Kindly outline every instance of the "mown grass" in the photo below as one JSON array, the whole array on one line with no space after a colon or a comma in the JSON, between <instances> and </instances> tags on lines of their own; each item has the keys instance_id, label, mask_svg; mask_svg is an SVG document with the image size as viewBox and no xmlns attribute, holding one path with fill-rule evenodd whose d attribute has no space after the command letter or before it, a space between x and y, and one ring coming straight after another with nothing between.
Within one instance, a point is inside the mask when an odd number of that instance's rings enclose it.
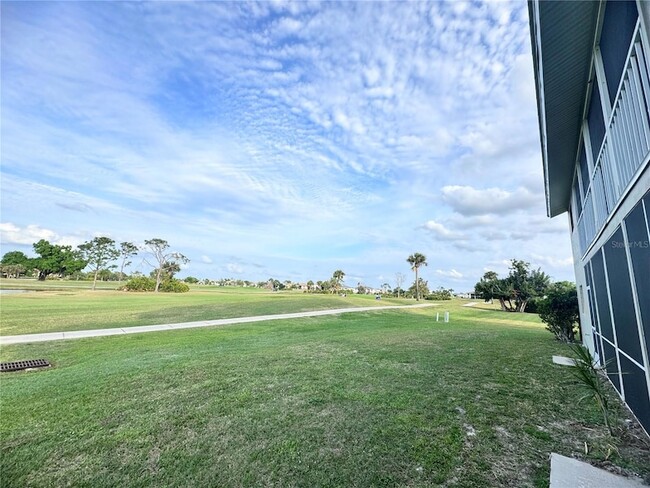
<instances>
[{"instance_id":1,"label":"mown grass","mask_svg":"<svg viewBox=\"0 0 650 488\"><path fill-rule=\"evenodd\" d=\"M0 296L0 334L7 335L82 330L185 322L339 308L416 303L412 300L383 299L378 301L372 296L310 294L295 292L272 292L242 288L196 287L189 292L180 294L162 293L140 293L103 290L92 291L75 289L38 291Z\"/></svg>"},{"instance_id":2,"label":"mown grass","mask_svg":"<svg viewBox=\"0 0 650 488\"><path fill-rule=\"evenodd\" d=\"M550 451L579 457L588 441L592 458L603 458L609 439L595 406L576 403L578 393L565 383L566 369L551 363L551 354L568 354L567 348L553 340L533 316L451 306L451 323L435 323L435 309L363 313L232 326L4 347L0 354L2 361L45 356L55 367L44 371L3 374L0 394L1 486L446 486L479 487L548 486L548 455ZM614 461L630 470L650 475L650 457L622 452Z\"/></svg>"},{"instance_id":3,"label":"mown grass","mask_svg":"<svg viewBox=\"0 0 650 488\"><path fill-rule=\"evenodd\" d=\"M85 289L89 290L92 289L93 282L86 280L56 279L50 279L42 281L32 278L20 278L18 279L1 277L0 280L0 289L47 290ZM96 282L96 288L102 290L116 290L126 282L102 281Z\"/></svg>"}]
</instances>

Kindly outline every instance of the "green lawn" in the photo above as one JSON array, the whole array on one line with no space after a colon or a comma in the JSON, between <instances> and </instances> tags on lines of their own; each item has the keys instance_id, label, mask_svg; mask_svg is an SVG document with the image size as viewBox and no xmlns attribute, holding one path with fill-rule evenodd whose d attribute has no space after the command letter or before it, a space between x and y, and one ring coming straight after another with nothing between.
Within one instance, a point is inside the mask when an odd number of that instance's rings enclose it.
<instances>
[{"instance_id":1,"label":"green lawn","mask_svg":"<svg viewBox=\"0 0 650 488\"><path fill-rule=\"evenodd\" d=\"M0 277L0 289L15 289L38 290L52 290L83 289L92 290L92 281L83 281L67 279L50 279L42 281L32 278L23 278L17 279ZM126 282L106 282L98 281L96 285L96 289L109 290L115 290L121 286Z\"/></svg>"},{"instance_id":2,"label":"green lawn","mask_svg":"<svg viewBox=\"0 0 650 488\"><path fill-rule=\"evenodd\" d=\"M420 486L496 487L548 486L549 452L603 461L610 442L596 408L587 402L576 407L578 393L566 385L567 368L551 364L551 355L569 353L531 316L444 304L437 309L373 312L242 325L2 347L1 361L44 357L55 367L41 371L2 374L0 394L1 486L12 486L272 486L339 487ZM626 469L650 476L650 454L621 445L610 459ZM435 323L435 312L451 309L451 323ZM586 441L591 452L583 454Z\"/></svg>"},{"instance_id":3,"label":"green lawn","mask_svg":"<svg viewBox=\"0 0 650 488\"><path fill-rule=\"evenodd\" d=\"M361 296L349 295L345 298L337 295L263 291L258 289L210 287L197 286L187 293L178 294L168 293L139 293L110 290L49 289L9 295L0 295L0 335L11 335L162 324L261 315L363 306L404 305L416 303L412 300L390 299L375 300L373 296Z\"/></svg>"}]
</instances>

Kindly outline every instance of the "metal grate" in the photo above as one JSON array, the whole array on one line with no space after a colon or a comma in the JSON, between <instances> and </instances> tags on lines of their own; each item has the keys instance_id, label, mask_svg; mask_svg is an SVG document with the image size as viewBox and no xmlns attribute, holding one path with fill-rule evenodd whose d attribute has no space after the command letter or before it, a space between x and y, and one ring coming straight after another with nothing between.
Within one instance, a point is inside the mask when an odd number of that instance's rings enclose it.
<instances>
[{"instance_id":1,"label":"metal grate","mask_svg":"<svg viewBox=\"0 0 650 488\"><path fill-rule=\"evenodd\" d=\"M35 359L33 360L26 360L10 362L0 363L0 372L6 372L17 371L32 368L50 367L50 363L44 359Z\"/></svg>"}]
</instances>

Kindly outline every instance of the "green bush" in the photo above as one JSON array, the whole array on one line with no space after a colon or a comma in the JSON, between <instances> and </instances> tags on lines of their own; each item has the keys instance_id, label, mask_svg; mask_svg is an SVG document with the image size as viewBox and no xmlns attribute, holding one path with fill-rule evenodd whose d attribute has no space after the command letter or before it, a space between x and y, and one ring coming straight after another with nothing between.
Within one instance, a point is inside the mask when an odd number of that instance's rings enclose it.
<instances>
[{"instance_id":1,"label":"green bush","mask_svg":"<svg viewBox=\"0 0 650 488\"><path fill-rule=\"evenodd\" d=\"M176 279L172 278L171 279L165 280L161 283L159 291L164 292L182 293L187 292L190 290L189 286L185 283ZM155 288L155 281L154 286Z\"/></svg>"},{"instance_id":2,"label":"green bush","mask_svg":"<svg viewBox=\"0 0 650 488\"><path fill-rule=\"evenodd\" d=\"M557 282L552 285L547 292L547 295L537 303L538 313L542 321L546 324L546 328L555 335L558 340L565 342L574 342L575 339L576 327L579 321L579 316L578 299L575 284L568 282Z\"/></svg>"},{"instance_id":3,"label":"green bush","mask_svg":"<svg viewBox=\"0 0 650 488\"><path fill-rule=\"evenodd\" d=\"M126 291L149 292L155 291L156 284L156 280L152 278L143 276L137 276L129 279L122 289ZM161 282L159 289L160 292L181 293L187 292L190 290L189 286L185 283L176 279L172 278L171 279L167 279Z\"/></svg>"},{"instance_id":4,"label":"green bush","mask_svg":"<svg viewBox=\"0 0 650 488\"><path fill-rule=\"evenodd\" d=\"M125 285L124 284L123 290L128 291L136 291L141 292L154 291L155 289L156 281L151 278L143 276L137 276L129 279Z\"/></svg>"},{"instance_id":5,"label":"green bush","mask_svg":"<svg viewBox=\"0 0 650 488\"><path fill-rule=\"evenodd\" d=\"M540 303L542 302L543 298L537 297L530 299L527 304L525 310L526 313L539 314L540 309L539 311Z\"/></svg>"},{"instance_id":6,"label":"green bush","mask_svg":"<svg viewBox=\"0 0 650 488\"><path fill-rule=\"evenodd\" d=\"M433 291L424 298L427 300L452 300L452 289L445 289L441 287L441 288Z\"/></svg>"}]
</instances>

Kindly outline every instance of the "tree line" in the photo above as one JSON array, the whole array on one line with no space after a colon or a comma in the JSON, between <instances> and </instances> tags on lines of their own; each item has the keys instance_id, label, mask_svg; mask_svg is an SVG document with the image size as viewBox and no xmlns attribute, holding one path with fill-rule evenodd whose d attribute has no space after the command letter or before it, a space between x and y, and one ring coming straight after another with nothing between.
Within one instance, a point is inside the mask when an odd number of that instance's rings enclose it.
<instances>
[{"instance_id":1,"label":"tree line","mask_svg":"<svg viewBox=\"0 0 650 488\"><path fill-rule=\"evenodd\" d=\"M141 247L131 242L122 242L118 244L110 238L101 235L74 248L68 245L58 245L42 239L32 245L36 257L30 258L21 251L12 251L5 254L0 262L0 273L8 277L19 277L30 273L40 281L44 281L50 276L66 277L88 268L93 278L92 290L95 290L98 277L102 274L119 267L119 279L125 279L124 269L132 263L131 259L139 253L144 252L143 262L154 268L150 277L152 285L147 287L156 292L161 291L161 286L167 284L168 291L179 291L172 288L179 288L175 282L174 276L189 259L180 252L172 251L167 241L159 238L145 240ZM125 289L134 289L133 283L126 282ZM143 283L140 278L140 288Z\"/></svg>"}]
</instances>

